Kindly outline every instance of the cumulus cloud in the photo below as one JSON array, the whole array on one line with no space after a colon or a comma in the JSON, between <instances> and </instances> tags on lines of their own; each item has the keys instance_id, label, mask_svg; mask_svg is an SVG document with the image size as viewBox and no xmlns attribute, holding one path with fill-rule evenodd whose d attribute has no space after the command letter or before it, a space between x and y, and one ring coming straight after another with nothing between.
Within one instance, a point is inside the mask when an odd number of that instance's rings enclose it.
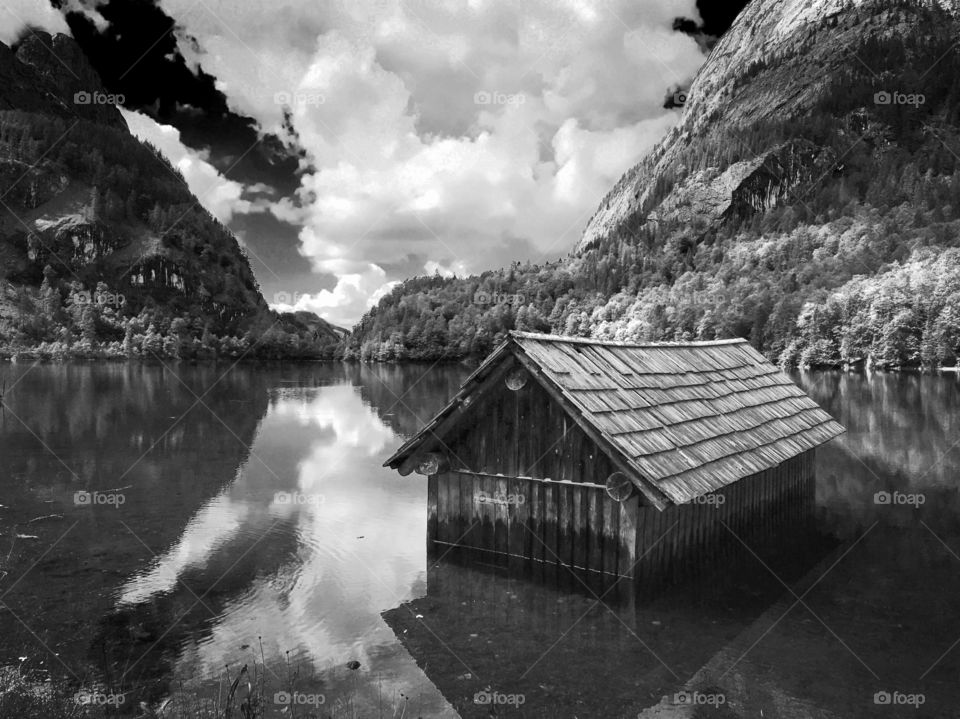
<instances>
[{"instance_id":1,"label":"cumulus cloud","mask_svg":"<svg viewBox=\"0 0 960 719\"><path fill-rule=\"evenodd\" d=\"M696 40L672 30L674 17L697 17L694 0L553 0L402 3L398 0L358 0L353 3L302 3L295 0L238 4L210 1L201 12L190 13L191 0L164 0L164 7L200 44L181 43L184 53L218 78L221 88L237 111L257 118L266 130L282 130L285 107L316 170L303 175L297 200L272 203L275 217L300 227L300 251L333 288L302 297L290 306L314 310L331 320L349 324L400 278L383 268L408 267L411 258L426 271L462 274L504 265L519 257L556 257L570 249L606 191L675 124L677 112L662 108L664 88L688 81L704 59Z\"/></svg>"},{"instance_id":2,"label":"cumulus cloud","mask_svg":"<svg viewBox=\"0 0 960 719\"><path fill-rule=\"evenodd\" d=\"M320 263L319 270L337 276L336 285L332 290L323 289L315 293L277 293L270 303L271 308L280 312L311 311L338 326L349 327L367 310L372 307L399 282L388 281L385 271L377 265L369 262L360 262L331 260Z\"/></svg>"},{"instance_id":3,"label":"cumulus cloud","mask_svg":"<svg viewBox=\"0 0 960 719\"><path fill-rule=\"evenodd\" d=\"M463 262L457 261L448 266L434 260L429 260L423 265L424 272L428 275L440 274L440 276L448 278L458 276L462 276L466 274L466 268Z\"/></svg>"},{"instance_id":4,"label":"cumulus cloud","mask_svg":"<svg viewBox=\"0 0 960 719\"><path fill-rule=\"evenodd\" d=\"M196 197L202 206L223 223L227 224L235 213L241 214L267 210L266 200L252 201L242 198L245 192L269 193L272 189L260 183L245 188L242 184L225 178L209 161L209 153L186 147L181 141L179 131L173 127L161 124L141 113L120 108L132 134L142 141L147 141L154 145L182 174L190 190Z\"/></svg>"}]
</instances>

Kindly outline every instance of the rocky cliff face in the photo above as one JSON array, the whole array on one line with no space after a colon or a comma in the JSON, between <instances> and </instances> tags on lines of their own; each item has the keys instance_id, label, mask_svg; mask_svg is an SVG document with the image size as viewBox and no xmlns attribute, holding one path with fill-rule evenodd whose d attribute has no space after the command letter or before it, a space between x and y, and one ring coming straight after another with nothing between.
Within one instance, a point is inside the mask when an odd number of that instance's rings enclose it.
<instances>
[{"instance_id":1,"label":"rocky cliff face","mask_svg":"<svg viewBox=\"0 0 960 719\"><path fill-rule=\"evenodd\" d=\"M793 191L834 170L835 159L831 150L801 143L771 144L769 130L823 115L824 104L851 69L863 72L875 82L875 92L922 93L925 67L918 62L912 82L893 67L862 57L857 48L896 37L928 38L950 30L936 18L960 12L958 0L935 0L878 3L872 0L753 0L713 50L690 87L679 123L647 157L625 174L604 200L589 222L575 251L580 252L629 225L631 232L645 223L671 221L713 223L733 213L762 212ZM869 130L874 108L867 104L858 117L849 117L852 132ZM722 158L710 150L720 144L726 145ZM898 70L911 67L909 56Z\"/></svg>"}]
</instances>

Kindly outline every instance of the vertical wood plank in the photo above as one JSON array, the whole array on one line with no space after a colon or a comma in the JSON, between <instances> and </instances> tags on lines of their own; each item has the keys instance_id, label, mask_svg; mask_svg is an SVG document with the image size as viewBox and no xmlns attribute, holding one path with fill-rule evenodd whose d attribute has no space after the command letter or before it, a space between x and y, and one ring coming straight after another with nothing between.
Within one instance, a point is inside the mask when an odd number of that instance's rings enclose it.
<instances>
[{"instance_id":1,"label":"vertical wood plank","mask_svg":"<svg viewBox=\"0 0 960 719\"><path fill-rule=\"evenodd\" d=\"M572 566L573 550L573 539L572 535L573 523L573 488L571 484L566 482L557 485L560 500L558 510L559 556L562 563L568 566Z\"/></svg>"},{"instance_id":2,"label":"vertical wood plank","mask_svg":"<svg viewBox=\"0 0 960 719\"><path fill-rule=\"evenodd\" d=\"M524 555L536 561L543 561L543 548L540 539L543 533L542 520L543 516L541 495L542 491L542 482L533 481L529 483L528 498L527 530L525 534L524 545Z\"/></svg>"},{"instance_id":3,"label":"vertical wood plank","mask_svg":"<svg viewBox=\"0 0 960 719\"><path fill-rule=\"evenodd\" d=\"M762 501L763 505L761 517L762 521L762 526L761 541L764 541L768 537L773 513L771 487L773 478L776 470L774 468L761 474ZM752 545L752 549L757 545Z\"/></svg>"},{"instance_id":4,"label":"vertical wood plank","mask_svg":"<svg viewBox=\"0 0 960 719\"><path fill-rule=\"evenodd\" d=\"M708 523L710 523L724 531L719 521L723 521L728 508L727 504L728 500L725 495L721 494L724 499L724 505L709 512L705 511L707 509L702 505L695 506L692 516L692 527L690 536L691 547L690 551L702 560L698 572L702 571L706 568L711 568L716 560L710 555L717 542L707 542L705 535Z\"/></svg>"},{"instance_id":5,"label":"vertical wood plank","mask_svg":"<svg viewBox=\"0 0 960 719\"><path fill-rule=\"evenodd\" d=\"M508 490L508 500L507 511L509 518L508 552L515 557L522 558L530 555L525 551L527 545L528 531L528 511L529 507L528 500L529 488L532 483L526 480L514 478L507 480Z\"/></svg>"},{"instance_id":6,"label":"vertical wood plank","mask_svg":"<svg viewBox=\"0 0 960 719\"><path fill-rule=\"evenodd\" d=\"M493 505L495 510L495 550L504 558L509 552L510 516L507 505L503 500L509 494L507 479L499 476L495 481L495 501Z\"/></svg>"},{"instance_id":7,"label":"vertical wood plank","mask_svg":"<svg viewBox=\"0 0 960 719\"><path fill-rule=\"evenodd\" d=\"M574 481L582 483L589 480L587 478L588 464L588 456L590 439L577 427L577 437L574 445L575 453L573 460L574 474L575 472Z\"/></svg>"},{"instance_id":8,"label":"vertical wood plank","mask_svg":"<svg viewBox=\"0 0 960 719\"><path fill-rule=\"evenodd\" d=\"M438 477L438 540L442 542L449 542L449 524L450 520L449 503L449 493L448 489L449 475L446 475Z\"/></svg>"},{"instance_id":9,"label":"vertical wood plank","mask_svg":"<svg viewBox=\"0 0 960 719\"><path fill-rule=\"evenodd\" d=\"M484 472L488 471L486 458L490 450L488 436L488 432L473 432L476 438L476 442L472 459L473 463L471 468L475 471L480 472ZM478 415L490 417L489 413L485 415L480 415L480 411L484 408L478 408Z\"/></svg>"},{"instance_id":10,"label":"vertical wood plank","mask_svg":"<svg viewBox=\"0 0 960 719\"><path fill-rule=\"evenodd\" d=\"M553 424L553 409L551 403L543 401L543 397L538 397L538 404L539 418L542 424L541 431L537 434L543 439L537 451L539 457L538 464L539 470L538 477L556 479L555 463L554 459L557 447L553 446L555 428Z\"/></svg>"},{"instance_id":11,"label":"vertical wood plank","mask_svg":"<svg viewBox=\"0 0 960 719\"><path fill-rule=\"evenodd\" d=\"M438 478L436 474L428 476L427 497L427 548L428 556L434 555L435 551L434 540L438 539Z\"/></svg>"},{"instance_id":12,"label":"vertical wood plank","mask_svg":"<svg viewBox=\"0 0 960 719\"><path fill-rule=\"evenodd\" d=\"M618 516L618 529L617 572L620 576L632 577L636 576L635 566L637 561L636 542L639 499L635 494L617 506Z\"/></svg>"},{"instance_id":13,"label":"vertical wood plank","mask_svg":"<svg viewBox=\"0 0 960 719\"><path fill-rule=\"evenodd\" d=\"M556 564L560 561L559 554L559 501L558 486L555 482L544 483L542 490L542 502L544 522L544 529L542 536L544 547L544 561L551 564Z\"/></svg>"},{"instance_id":14,"label":"vertical wood plank","mask_svg":"<svg viewBox=\"0 0 960 719\"><path fill-rule=\"evenodd\" d=\"M494 507L491 501L496 489L495 478L485 475L478 478L477 486L478 492L478 503L481 538L480 546L483 550L490 551L495 550L494 534L495 530L495 516Z\"/></svg>"},{"instance_id":15,"label":"vertical wood plank","mask_svg":"<svg viewBox=\"0 0 960 719\"><path fill-rule=\"evenodd\" d=\"M529 400L532 381L528 381L527 385L515 392L517 409L516 416L517 476L532 476L531 464L533 460L530 449L531 428L529 422Z\"/></svg>"},{"instance_id":16,"label":"vertical wood plank","mask_svg":"<svg viewBox=\"0 0 960 719\"><path fill-rule=\"evenodd\" d=\"M562 439L558 442L557 447L559 450L557 457L557 479L562 482L571 479L571 475L569 463L569 445L566 433L570 429L571 422L565 414L560 413L559 422Z\"/></svg>"},{"instance_id":17,"label":"vertical wood plank","mask_svg":"<svg viewBox=\"0 0 960 719\"><path fill-rule=\"evenodd\" d=\"M460 480L458 474L448 472L443 475L443 480L447 490L447 501L449 542L455 544L459 543L461 537L463 520L461 513L460 491Z\"/></svg>"},{"instance_id":18,"label":"vertical wood plank","mask_svg":"<svg viewBox=\"0 0 960 719\"><path fill-rule=\"evenodd\" d=\"M500 404L495 397L490 397L487 413L490 431L483 433L487 438L484 454L480 459L481 472L494 474L500 470L502 459L502 446L501 423Z\"/></svg>"},{"instance_id":19,"label":"vertical wood plank","mask_svg":"<svg viewBox=\"0 0 960 719\"><path fill-rule=\"evenodd\" d=\"M514 476L518 475L517 460L517 393L508 389L501 385L502 419L501 434L503 443L502 447L503 457L500 467L497 472L509 476Z\"/></svg>"},{"instance_id":20,"label":"vertical wood plank","mask_svg":"<svg viewBox=\"0 0 960 719\"><path fill-rule=\"evenodd\" d=\"M465 546L473 546L474 541L475 517L474 487L475 477L472 475L464 473L460 475L460 508L461 518L460 537L461 535L460 543Z\"/></svg>"},{"instance_id":21,"label":"vertical wood plank","mask_svg":"<svg viewBox=\"0 0 960 719\"><path fill-rule=\"evenodd\" d=\"M705 535L701 535L701 541L707 541L718 547L719 551L714 553L713 561L718 561L728 554L720 540L725 536L729 538L729 532L723 525L716 521L710 522L704 522ZM739 509L742 493L740 483L737 483L725 489L725 510L723 514L723 522L732 529Z\"/></svg>"},{"instance_id":22,"label":"vertical wood plank","mask_svg":"<svg viewBox=\"0 0 960 719\"><path fill-rule=\"evenodd\" d=\"M678 524L675 530L676 536L676 549L674 559L673 575L676 580L681 580L689 576L692 563L699 557L690 551L690 534L692 529L695 509L701 505L689 503L676 507Z\"/></svg>"},{"instance_id":23,"label":"vertical wood plank","mask_svg":"<svg viewBox=\"0 0 960 719\"><path fill-rule=\"evenodd\" d=\"M482 511L478 501L481 489L480 485L481 479L478 475L465 474L466 483L461 486L464 511L468 524L467 535L464 542L472 548L476 549L482 547Z\"/></svg>"},{"instance_id":24,"label":"vertical wood plank","mask_svg":"<svg viewBox=\"0 0 960 719\"><path fill-rule=\"evenodd\" d=\"M655 582L660 584L665 581L667 569L669 567L670 547L670 528L672 524L670 513L670 507L657 512L657 521L656 536L659 540L656 551L657 558Z\"/></svg>"},{"instance_id":25,"label":"vertical wood plank","mask_svg":"<svg viewBox=\"0 0 960 719\"><path fill-rule=\"evenodd\" d=\"M661 512L661 534L663 534L663 539L660 546L664 549L661 555L660 571L661 577L665 580L669 580L670 573L672 569L673 561L673 555L675 544L676 529L675 522L675 506L671 505Z\"/></svg>"},{"instance_id":26,"label":"vertical wood plank","mask_svg":"<svg viewBox=\"0 0 960 719\"><path fill-rule=\"evenodd\" d=\"M648 554L649 570L648 583L655 584L662 571L663 539L661 538L663 513L654 507L648 507L646 514L646 518L649 524L648 530L649 534Z\"/></svg>"},{"instance_id":27,"label":"vertical wood plank","mask_svg":"<svg viewBox=\"0 0 960 719\"><path fill-rule=\"evenodd\" d=\"M587 568L594 571L603 571L604 564L603 560L604 538L606 531L604 512L604 502L607 498L605 492L590 487L587 491L587 501L588 507L587 514L586 535L588 546Z\"/></svg>"},{"instance_id":28,"label":"vertical wood plank","mask_svg":"<svg viewBox=\"0 0 960 719\"><path fill-rule=\"evenodd\" d=\"M586 518L587 510L585 493L588 489L575 483L571 488L572 498L572 512L571 531L572 546L572 562L575 567L586 568L587 564L587 538L588 526Z\"/></svg>"},{"instance_id":29,"label":"vertical wood plank","mask_svg":"<svg viewBox=\"0 0 960 719\"><path fill-rule=\"evenodd\" d=\"M651 522L648 516L650 507L638 503L637 516L637 541L635 551L638 563L634 575L637 580L638 585L643 586L650 580L650 555L649 551L651 530L650 526Z\"/></svg>"},{"instance_id":30,"label":"vertical wood plank","mask_svg":"<svg viewBox=\"0 0 960 719\"><path fill-rule=\"evenodd\" d=\"M614 500L603 490L593 490L601 497L602 513L603 517L601 538L603 543L602 560L602 571L611 577L620 573L620 557L624 550L620 545L621 539L620 529L621 519L621 508L623 504Z\"/></svg>"}]
</instances>

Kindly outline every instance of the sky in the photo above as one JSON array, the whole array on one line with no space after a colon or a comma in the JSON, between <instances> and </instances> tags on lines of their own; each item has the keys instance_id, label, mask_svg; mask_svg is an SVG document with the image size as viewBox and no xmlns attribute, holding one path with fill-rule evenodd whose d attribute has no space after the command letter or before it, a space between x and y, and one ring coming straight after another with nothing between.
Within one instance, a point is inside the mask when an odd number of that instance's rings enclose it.
<instances>
[{"instance_id":1,"label":"sky","mask_svg":"<svg viewBox=\"0 0 960 719\"><path fill-rule=\"evenodd\" d=\"M277 310L306 309L347 328L401 279L421 274L466 275L516 262L554 260L568 253L605 194L680 119L673 92L687 85L704 60L712 38L724 31L742 4L669 0L99 0L55 0L56 11L41 0L3 0L0 41L11 43L26 24L73 34L110 89L126 96L125 116L132 133L157 145L181 171L200 202L238 235L266 297Z\"/></svg>"}]
</instances>

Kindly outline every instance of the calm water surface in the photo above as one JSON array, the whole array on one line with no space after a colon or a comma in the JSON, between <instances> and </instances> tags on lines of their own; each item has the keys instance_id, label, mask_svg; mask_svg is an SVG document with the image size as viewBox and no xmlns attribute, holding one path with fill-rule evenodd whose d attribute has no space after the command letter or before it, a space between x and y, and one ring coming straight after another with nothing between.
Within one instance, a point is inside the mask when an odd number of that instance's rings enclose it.
<instances>
[{"instance_id":1,"label":"calm water surface","mask_svg":"<svg viewBox=\"0 0 960 719\"><path fill-rule=\"evenodd\" d=\"M850 431L818 454L816 533L794 539L776 565L753 557L650 598L613 603L574 580L544 584L451 557L428 563L425 541L426 484L417 474L403 479L380 464L446 401L469 371L463 367L326 365L258 367L83 365L5 365L0 372L9 387L0 421L0 662L61 672L84 686L118 687L128 692L128 705L159 702L184 681L209 693L244 665L261 667L270 689L298 691L318 717L415 716L635 716L679 688L723 650L736 656L723 680L751 688L736 699L747 716L799 716L954 716L958 694L960 617L955 597L960 588L960 449L960 385L955 377L818 374L796 379ZM754 647L737 643L810 571L820 579L800 603L771 625ZM874 704L877 691L925 694L922 708ZM514 697L513 704L481 705L474 698L484 690ZM282 704L269 703L267 716L281 716Z\"/></svg>"}]
</instances>

